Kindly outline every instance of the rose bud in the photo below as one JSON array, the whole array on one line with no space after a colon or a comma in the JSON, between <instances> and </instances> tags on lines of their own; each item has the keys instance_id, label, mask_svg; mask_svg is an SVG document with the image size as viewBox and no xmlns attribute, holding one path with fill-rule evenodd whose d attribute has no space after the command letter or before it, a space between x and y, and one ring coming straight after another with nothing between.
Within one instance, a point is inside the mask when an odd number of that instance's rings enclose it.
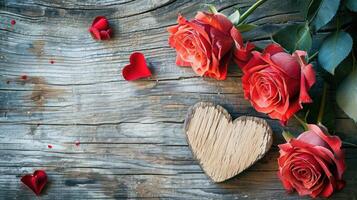
<instances>
[{"instance_id":1,"label":"rose bud","mask_svg":"<svg viewBox=\"0 0 357 200\"><path fill-rule=\"evenodd\" d=\"M245 98L249 100L254 108L258 111L266 114L273 119L278 119L284 124L286 124L287 120L296 112L303 108L301 103L311 103L312 101L308 93L308 91L315 82L315 72L311 64L307 64L305 60L307 53L304 51L297 50L291 55L285 52L283 48L276 44L271 44L266 47L263 53L255 51L252 52L252 57L248 63L242 68L243 73L242 82Z\"/></svg>"},{"instance_id":2,"label":"rose bud","mask_svg":"<svg viewBox=\"0 0 357 200\"><path fill-rule=\"evenodd\" d=\"M89 29L89 31L94 39L99 40L107 40L111 38L112 34L112 30L109 25L109 23L105 16L97 16L93 21L91 26Z\"/></svg>"},{"instance_id":3,"label":"rose bud","mask_svg":"<svg viewBox=\"0 0 357 200\"><path fill-rule=\"evenodd\" d=\"M222 80L226 79L227 71L228 66L234 53L236 60L245 59L245 53L239 55L238 51L247 51L251 48L251 44L248 48L244 47L242 38L240 32L235 28L230 20L224 14L213 14L202 12L198 12L194 19L189 21L180 15L178 17L178 25L172 26L168 28L169 35L169 45L176 50L177 54L176 60L176 64L180 66L191 66L195 73L201 76L206 76L214 78L218 80Z\"/></svg>"},{"instance_id":4,"label":"rose bud","mask_svg":"<svg viewBox=\"0 0 357 200\"><path fill-rule=\"evenodd\" d=\"M278 159L279 170L278 175L285 189L291 192L295 190L301 195L309 195L314 198L319 196L322 197L328 197L332 195L334 191L340 190L345 186L345 182L341 179L345 170L345 166L344 153L341 149L342 142L338 136L329 136L325 128L311 124L307 126L309 130L303 133L296 139L292 139L287 143L279 145L280 151L280 156Z\"/></svg>"}]
</instances>

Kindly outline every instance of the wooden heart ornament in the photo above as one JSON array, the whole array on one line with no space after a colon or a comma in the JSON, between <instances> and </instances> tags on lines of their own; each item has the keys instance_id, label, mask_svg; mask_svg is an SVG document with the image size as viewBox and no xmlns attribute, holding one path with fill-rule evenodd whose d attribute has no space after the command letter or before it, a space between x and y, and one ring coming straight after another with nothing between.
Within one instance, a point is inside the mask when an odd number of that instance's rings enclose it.
<instances>
[{"instance_id":1,"label":"wooden heart ornament","mask_svg":"<svg viewBox=\"0 0 357 200\"><path fill-rule=\"evenodd\" d=\"M199 162L204 172L215 182L222 182L238 174L252 165L258 160L262 158L272 145L272 131L266 121L260 118L244 116L237 118L233 122L230 115L223 107L210 103L200 102L190 108L186 119L184 128L187 138L188 143L191 148L193 154Z\"/></svg>"}]
</instances>

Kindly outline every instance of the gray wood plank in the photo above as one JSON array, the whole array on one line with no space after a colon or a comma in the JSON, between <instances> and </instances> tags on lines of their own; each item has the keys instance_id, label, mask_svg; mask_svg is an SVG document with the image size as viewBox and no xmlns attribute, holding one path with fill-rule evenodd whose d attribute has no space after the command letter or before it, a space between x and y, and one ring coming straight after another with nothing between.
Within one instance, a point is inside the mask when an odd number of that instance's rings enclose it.
<instances>
[{"instance_id":1,"label":"gray wood plank","mask_svg":"<svg viewBox=\"0 0 357 200\"><path fill-rule=\"evenodd\" d=\"M0 199L37 199L32 193L20 183L20 176L38 169L45 169L49 175L50 182L40 199L114 199L137 198L202 199L301 199L296 195L287 195L276 177L278 150L276 145L282 142L280 124L255 111L243 97L241 86L241 72L233 65L225 82L197 77L190 68L175 67L175 51L168 46L166 28L176 23L177 14L181 13L189 18L193 17L196 11L205 9L203 3L214 3L222 13L230 13L235 5L246 9L255 1L249 0L238 1L140 0L88 0L84 1L72 0L65 1L53 0L0 0L0 195ZM199 101L212 101L225 107L234 118L243 115L252 115L266 118L274 131L274 146L265 158L239 176L221 184L215 184L205 176L190 152L183 133L183 122L188 108ZM285 25L303 21L302 17L293 5L294 1L268 0L248 20L262 26L251 32L244 34L245 38L253 40L261 47L267 44L271 35ZM125 82L121 75L121 70L128 62L129 55L134 51L144 52L154 77L135 82ZM348 168L346 173L347 187L331 199L357 199L357 194L355 190L357 173L354 169L357 165L356 148L346 148ZM102 42L93 41L87 30L96 15L106 15L115 31L114 40ZM336 124L339 134L349 141L356 141L357 126L342 111L337 110ZM297 122L293 120L288 125L289 129L297 131L301 130ZM16 20L15 26L9 25L12 19ZM21 75L27 75L27 80L22 80ZM79 146L74 145L75 141L82 142ZM324 32L318 38L323 39ZM54 146L50 150L48 144Z\"/></svg>"}]
</instances>

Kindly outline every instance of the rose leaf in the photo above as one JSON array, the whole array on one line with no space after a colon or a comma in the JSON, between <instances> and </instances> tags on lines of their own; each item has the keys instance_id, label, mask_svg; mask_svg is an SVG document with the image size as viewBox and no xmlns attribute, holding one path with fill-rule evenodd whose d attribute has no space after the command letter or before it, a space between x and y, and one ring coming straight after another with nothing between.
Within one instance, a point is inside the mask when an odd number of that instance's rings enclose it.
<instances>
[{"instance_id":1,"label":"rose leaf","mask_svg":"<svg viewBox=\"0 0 357 200\"><path fill-rule=\"evenodd\" d=\"M307 16L308 11L311 4L312 4L313 0L294 0L296 1L291 1L291 2L290 6L294 8L296 8L296 10L300 11L300 12L305 19Z\"/></svg>"},{"instance_id":2,"label":"rose leaf","mask_svg":"<svg viewBox=\"0 0 357 200\"><path fill-rule=\"evenodd\" d=\"M339 8L340 0L320 0L322 1L316 3L312 3L309 9L310 14L308 14L308 17L311 22L311 24L314 28L314 30L318 30L329 22L335 16L338 9Z\"/></svg>"},{"instance_id":3,"label":"rose leaf","mask_svg":"<svg viewBox=\"0 0 357 200\"><path fill-rule=\"evenodd\" d=\"M286 142L289 142L290 140L295 138L293 134L291 132L284 130L283 129L282 135Z\"/></svg>"},{"instance_id":4,"label":"rose leaf","mask_svg":"<svg viewBox=\"0 0 357 200\"><path fill-rule=\"evenodd\" d=\"M353 41L351 37L348 33L342 31L338 31L329 35L323 42L319 49L318 60L319 64L326 70L332 74L334 74L334 72L336 68L349 54L352 48L352 45Z\"/></svg>"},{"instance_id":5,"label":"rose leaf","mask_svg":"<svg viewBox=\"0 0 357 200\"><path fill-rule=\"evenodd\" d=\"M240 14L239 10L236 10L235 12L231 14L228 18L234 25L237 25L239 22L240 18Z\"/></svg>"},{"instance_id":6,"label":"rose leaf","mask_svg":"<svg viewBox=\"0 0 357 200\"><path fill-rule=\"evenodd\" d=\"M312 45L312 39L309 27L307 24L293 24L295 25L290 25L284 28L279 31L273 36L273 40L278 43L291 53L295 51L296 50L300 50L309 51Z\"/></svg>"},{"instance_id":7,"label":"rose leaf","mask_svg":"<svg viewBox=\"0 0 357 200\"><path fill-rule=\"evenodd\" d=\"M355 0L346 0L345 3L346 7L352 11L357 12L357 1Z\"/></svg>"},{"instance_id":8,"label":"rose leaf","mask_svg":"<svg viewBox=\"0 0 357 200\"><path fill-rule=\"evenodd\" d=\"M252 30L258 27L257 25L253 24L241 24L235 27L241 32L247 32Z\"/></svg>"},{"instance_id":9,"label":"rose leaf","mask_svg":"<svg viewBox=\"0 0 357 200\"><path fill-rule=\"evenodd\" d=\"M211 4L205 4L208 8L209 12L213 14L217 14L218 12L215 6Z\"/></svg>"},{"instance_id":10,"label":"rose leaf","mask_svg":"<svg viewBox=\"0 0 357 200\"><path fill-rule=\"evenodd\" d=\"M351 118L356 122L357 122L357 100L356 102L357 96L357 70L356 70L350 74L341 84L338 89L336 95L336 99L337 103L342 110Z\"/></svg>"}]
</instances>

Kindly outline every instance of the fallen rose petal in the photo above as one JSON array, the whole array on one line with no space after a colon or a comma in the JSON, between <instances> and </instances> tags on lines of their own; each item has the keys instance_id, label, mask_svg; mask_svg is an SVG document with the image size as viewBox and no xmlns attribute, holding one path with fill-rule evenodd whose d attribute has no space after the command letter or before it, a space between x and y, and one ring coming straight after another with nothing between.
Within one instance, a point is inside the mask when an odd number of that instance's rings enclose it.
<instances>
[{"instance_id":1,"label":"fallen rose petal","mask_svg":"<svg viewBox=\"0 0 357 200\"><path fill-rule=\"evenodd\" d=\"M101 40L107 40L111 38L111 35L112 31L113 30L110 29L101 31L100 30L100 34Z\"/></svg>"},{"instance_id":2,"label":"fallen rose petal","mask_svg":"<svg viewBox=\"0 0 357 200\"><path fill-rule=\"evenodd\" d=\"M93 20L92 27L93 27L99 30L101 30L108 29L109 25L108 21L105 16L98 16Z\"/></svg>"},{"instance_id":3,"label":"fallen rose petal","mask_svg":"<svg viewBox=\"0 0 357 200\"><path fill-rule=\"evenodd\" d=\"M109 23L105 16L97 16L93 21L91 26L88 30L91 34L94 39L99 40L107 40L111 38L112 34L112 30L109 25Z\"/></svg>"},{"instance_id":4,"label":"fallen rose petal","mask_svg":"<svg viewBox=\"0 0 357 200\"><path fill-rule=\"evenodd\" d=\"M99 40L101 40L101 36L99 30L93 27L91 27L90 26L89 31L94 39Z\"/></svg>"}]
</instances>

